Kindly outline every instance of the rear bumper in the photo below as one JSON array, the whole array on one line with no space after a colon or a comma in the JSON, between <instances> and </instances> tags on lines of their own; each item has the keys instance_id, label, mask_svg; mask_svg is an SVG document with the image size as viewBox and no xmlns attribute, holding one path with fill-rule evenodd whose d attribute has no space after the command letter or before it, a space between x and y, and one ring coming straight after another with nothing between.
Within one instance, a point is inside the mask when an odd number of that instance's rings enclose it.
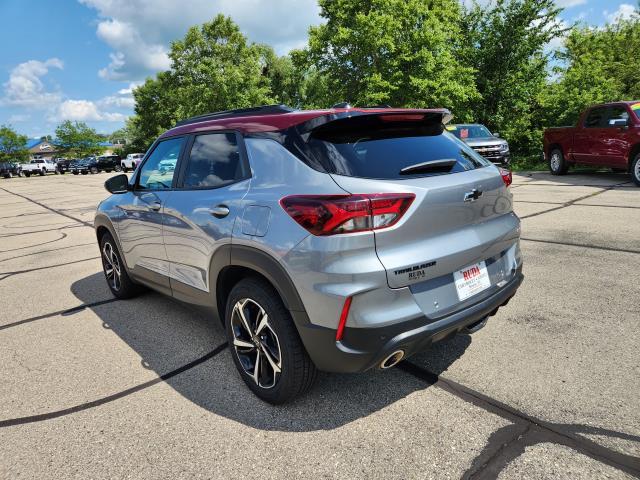
<instances>
[{"instance_id":1,"label":"rear bumper","mask_svg":"<svg viewBox=\"0 0 640 480\"><path fill-rule=\"evenodd\" d=\"M424 316L386 327L372 328L346 328L342 342L335 341L336 330L311 324L304 312L291 312L302 340L312 360L320 370L345 373L365 371L377 367L383 359L396 350L403 350L406 358L417 352L425 349L435 342L464 331L469 327L473 327L495 313L513 297L524 278L520 266L512 279L503 287L492 295L472 305L445 317L434 320Z\"/></svg>"}]
</instances>

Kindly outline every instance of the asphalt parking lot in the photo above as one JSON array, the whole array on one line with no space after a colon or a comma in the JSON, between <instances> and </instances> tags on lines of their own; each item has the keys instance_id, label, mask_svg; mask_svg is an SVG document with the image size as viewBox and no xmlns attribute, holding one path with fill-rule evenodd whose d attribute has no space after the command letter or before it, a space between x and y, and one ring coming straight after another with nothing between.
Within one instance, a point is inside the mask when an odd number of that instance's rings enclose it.
<instances>
[{"instance_id":1,"label":"asphalt parking lot","mask_svg":"<svg viewBox=\"0 0 640 480\"><path fill-rule=\"evenodd\" d=\"M257 400L237 376L221 327L173 300L152 292L130 301L115 301L104 281L92 224L95 205L108 194L101 186L108 175L34 177L0 181L0 445L0 478L432 478L637 478L640 474L640 191L626 175L598 173L554 177L538 173L514 178L515 211L521 216L526 279L517 296L474 336L458 336L389 370L358 375L322 375L310 393L289 405L274 408Z\"/></svg>"}]
</instances>

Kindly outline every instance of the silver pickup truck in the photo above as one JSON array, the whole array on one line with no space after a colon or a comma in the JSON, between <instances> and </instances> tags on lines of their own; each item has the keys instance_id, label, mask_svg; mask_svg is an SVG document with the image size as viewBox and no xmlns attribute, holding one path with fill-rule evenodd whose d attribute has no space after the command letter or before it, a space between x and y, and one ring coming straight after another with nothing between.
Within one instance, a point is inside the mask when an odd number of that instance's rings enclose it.
<instances>
[{"instance_id":1,"label":"silver pickup truck","mask_svg":"<svg viewBox=\"0 0 640 480\"><path fill-rule=\"evenodd\" d=\"M22 171L26 177L37 174L43 176L48 173L58 173L57 169L56 164L53 160L43 159L37 159L29 161L31 162L22 166Z\"/></svg>"}]
</instances>

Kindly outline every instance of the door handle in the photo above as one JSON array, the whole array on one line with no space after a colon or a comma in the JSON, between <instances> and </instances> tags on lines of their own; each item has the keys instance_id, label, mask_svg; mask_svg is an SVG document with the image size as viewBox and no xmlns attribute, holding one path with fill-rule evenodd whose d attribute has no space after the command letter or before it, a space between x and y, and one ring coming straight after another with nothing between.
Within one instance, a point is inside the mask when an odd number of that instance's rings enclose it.
<instances>
[{"instance_id":1,"label":"door handle","mask_svg":"<svg viewBox=\"0 0 640 480\"><path fill-rule=\"evenodd\" d=\"M159 211L162 207L162 206L161 202L155 201L148 204L148 208L154 211Z\"/></svg>"},{"instance_id":2,"label":"door handle","mask_svg":"<svg viewBox=\"0 0 640 480\"><path fill-rule=\"evenodd\" d=\"M223 205L218 205L218 206L211 208L210 211L211 215L212 215L217 218L223 218L227 216L230 212L229 208L227 206Z\"/></svg>"}]
</instances>

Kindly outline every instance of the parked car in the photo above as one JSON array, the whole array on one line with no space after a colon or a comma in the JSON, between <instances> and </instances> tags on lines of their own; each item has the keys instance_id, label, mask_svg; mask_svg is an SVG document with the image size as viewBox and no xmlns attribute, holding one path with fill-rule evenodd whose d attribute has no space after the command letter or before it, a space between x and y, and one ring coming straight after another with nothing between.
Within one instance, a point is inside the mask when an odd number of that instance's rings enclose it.
<instances>
[{"instance_id":1,"label":"parked car","mask_svg":"<svg viewBox=\"0 0 640 480\"><path fill-rule=\"evenodd\" d=\"M36 174L43 176L48 173L58 173L57 169L56 164L53 160L47 159L33 159L29 163L22 166L22 170L25 176L29 177Z\"/></svg>"},{"instance_id":2,"label":"parked car","mask_svg":"<svg viewBox=\"0 0 640 480\"><path fill-rule=\"evenodd\" d=\"M71 164L77 159L71 159L61 158L57 160L56 164L58 172L58 173L63 174L70 171L71 167Z\"/></svg>"},{"instance_id":3,"label":"parked car","mask_svg":"<svg viewBox=\"0 0 640 480\"><path fill-rule=\"evenodd\" d=\"M21 164L14 162L0 162L0 176L7 178L11 178L14 176L22 177L23 173Z\"/></svg>"},{"instance_id":4,"label":"parked car","mask_svg":"<svg viewBox=\"0 0 640 480\"><path fill-rule=\"evenodd\" d=\"M134 153L132 154L128 154L125 159L122 160L121 165L123 171L126 172L130 170L135 170L144 157L144 153Z\"/></svg>"},{"instance_id":5,"label":"parked car","mask_svg":"<svg viewBox=\"0 0 640 480\"><path fill-rule=\"evenodd\" d=\"M265 402L283 403L308 389L318 371L359 372L376 368L386 369L435 342L461 332L476 332L515 294L523 278L519 243L520 221L512 210L512 196L499 169L443 128L451 113L443 109L339 108L298 112L283 106L270 106L206 115L183 121L159 137L131 179L123 174L110 178L104 185L112 195L99 205L94 221L107 284L116 298L132 298L143 285L205 308L223 322L236 367L248 387ZM173 170L161 169L164 161L178 160Z\"/></svg>"},{"instance_id":6,"label":"parked car","mask_svg":"<svg viewBox=\"0 0 640 480\"><path fill-rule=\"evenodd\" d=\"M89 165L95 161L95 157L84 157L86 158L79 159L71 163L70 167L70 171L75 175L81 174L85 175L90 172Z\"/></svg>"},{"instance_id":7,"label":"parked car","mask_svg":"<svg viewBox=\"0 0 640 480\"><path fill-rule=\"evenodd\" d=\"M574 127L547 128L544 133L544 154L552 175L565 175L572 165L583 165L609 167L617 172L629 172L636 185L640 186L640 101L634 102L619 102L592 106L584 111Z\"/></svg>"},{"instance_id":8,"label":"parked car","mask_svg":"<svg viewBox=\"0 0 640 480\"><path fill-rule=\"evenodd\" d=\"M447 129L457 137L462 140L468 145L485 158L497 165L508 168L510 163L510 152L508 142L504 139L500 138L497 133L491 133L483 124L453 124L447 125Z\"/></svg>"}]
</instances>

